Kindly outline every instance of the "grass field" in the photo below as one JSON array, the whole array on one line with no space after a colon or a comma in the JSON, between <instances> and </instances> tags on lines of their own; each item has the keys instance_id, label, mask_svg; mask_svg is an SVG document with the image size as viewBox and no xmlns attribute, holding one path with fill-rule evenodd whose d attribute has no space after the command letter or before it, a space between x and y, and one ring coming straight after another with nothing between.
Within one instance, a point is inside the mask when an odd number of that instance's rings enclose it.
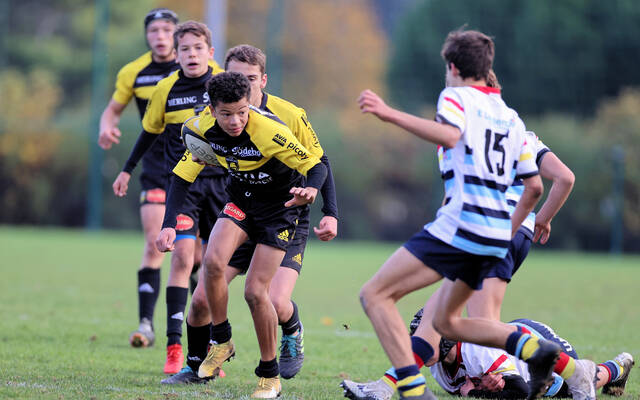
<instances>
[{"instance_id":1,"label":"grass field","mask_svg":"<svg viewBox=\"0 0 640 400\"><path fill-rule=\"evenodd\" d=\"M165 354L163 337L166 315L163 289L156 310L157 345L148 349L133 349L128 346L128 335L137 325L136 270L141 254L141 234L134 232L93 232L6 227L0 227L1 270L0 289L0 398L76 399L111 399L248 398L258 380L253 373L259 354L250 315L242 295L242 280L232 283L230 295L230 319L237 348L237 358L224 366L227 376L206 386L166 387L160 385ZM503 319L526 317L546 322L572 343L581 356L599 361L607 360L624 350L640 358L640 257L612 257L605 255L545 252L535 248L509 288L503 308ZM330 243L311 242L306 253L304 269L294 294L305 328L305 365L297 378L283 382L283 399L339 399L343 394L337 384L346 377L357 380L377 379L387 368L388 362L358 301L357 291L396 247L390 244L339 242ZM407 322L433 290L424 290L405 299L398 305ZM624 399L640 399L640 374L633 370ZM435 385L425 369L430 386L441 399L451 398ZM163 280L168 274L166 259Z\"/></svg>"}]
</instances>

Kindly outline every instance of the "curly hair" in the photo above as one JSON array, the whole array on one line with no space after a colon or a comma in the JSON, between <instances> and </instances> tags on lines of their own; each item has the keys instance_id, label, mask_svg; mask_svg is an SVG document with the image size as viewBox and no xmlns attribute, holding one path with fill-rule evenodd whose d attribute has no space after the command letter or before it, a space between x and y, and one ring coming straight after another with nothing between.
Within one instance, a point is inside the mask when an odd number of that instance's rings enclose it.
<instances>
[{"instance_id":1,"label":"curly hair","mask_svg":"<svg viewBox=\"0 0 640 400\"><path fill-rule=\"evenodd\" d=\"M250 82L243 74L235 72L224 72L213 76L207 81L206 86L207 92L209 96L211 105L215 108L220 103L233 103L239 101L243 98L249 99L250 95Z\"/></svg>"}]
</instances>

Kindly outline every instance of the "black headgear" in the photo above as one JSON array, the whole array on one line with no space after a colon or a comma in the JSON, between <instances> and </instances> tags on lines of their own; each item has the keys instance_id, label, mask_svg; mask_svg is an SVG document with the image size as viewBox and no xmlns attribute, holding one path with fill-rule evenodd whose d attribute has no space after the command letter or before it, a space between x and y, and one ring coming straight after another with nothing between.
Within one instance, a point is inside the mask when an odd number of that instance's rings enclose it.
<instances>
[{"instance_id":1,"label":"black headgear","mask_svg":"<svg viewBox=\"0 0 640 400\"><path fill-rule=\"evenodd\" d=\"M165 8L157 8L152 10L145 16L144 21L145 30L151 22L160 19L165 19L177 24L179 20L177 14L173 11L169 9Z\"/></svg>"},{"instance_id":2,"label":"black headgear","mask_svg":"<svg viewBox=\"0 0 640 400\"><path fill-rule=\"evenodd\" d=\"M450 351L456 344L457 342L453 341L443 338L441 338L441 340L439 344L439 357L437 361L442 362Z\"/></svg>"}]
</instances>

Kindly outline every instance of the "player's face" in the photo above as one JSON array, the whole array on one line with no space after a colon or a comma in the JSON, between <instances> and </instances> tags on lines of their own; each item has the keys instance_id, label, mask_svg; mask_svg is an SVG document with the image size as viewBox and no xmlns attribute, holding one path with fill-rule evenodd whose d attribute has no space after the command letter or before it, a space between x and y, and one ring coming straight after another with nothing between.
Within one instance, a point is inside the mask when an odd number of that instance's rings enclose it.
<instances>
[{"instance_id":1,"label":"player's face","mask_svg":"<svg viewBox=\"0 0 640 400\"><path fill-rule=\"evenodd\" d=\"M212 115L216 118L217 122L224 132L231 136L239 136L243 131L248 121L249 111L249 100L245 97L236 102L235 103L218 103L214 106L209 106L212 112Z\"/></svg>"},{"instance_id":2,"label":"player's face","mask_svg":"<svg viewBox=\"0 0 640 400\"><path fill-rule=\"evenodd\" d=\"M259 107L262 100L262 89L266 88L267 80L267 75L262 73L259 66L235 60L228 61L228 63L226 71L231 72L237 72L243 74L250 82L251 89L250 104L256 107Z\"/></svg>"},{"instance_id":3,"label":"player's face","mask_svg":"<svg viewBox=\"0 0 640 400\"><path fill-rule=\"evenodd\" d=\"M154 60L160 62L169 61L175 58L173 39L173 35L176 27L174 23L163 19L153 20L147 27L146 34L147 41L151 49Z\"/></svg>"},{"instance_id":4,"label":"player's face","mask_svg":"<svg viewBox=\"0 0 640 400\"><path fill-rule=\"evenodd\" d=\"M204 36L197 36L188 32L178 39L177 54L177 59L185 76L193 78L202 76L207 72L209 59L213 57L214 49L208 45Z\"/></svg>"}]
</instances>

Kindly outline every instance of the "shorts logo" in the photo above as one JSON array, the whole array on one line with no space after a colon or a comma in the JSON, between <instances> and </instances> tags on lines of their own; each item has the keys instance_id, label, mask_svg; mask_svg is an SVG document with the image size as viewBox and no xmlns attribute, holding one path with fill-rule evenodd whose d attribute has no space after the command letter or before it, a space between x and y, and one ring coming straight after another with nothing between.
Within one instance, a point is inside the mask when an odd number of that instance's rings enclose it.
<instances>
[{"instance_id":1,"label":"shorts logo","mask_svg":"<svg viewBox=\"0 0 640 400\"><path fill-rule=\"evenodd\" d=\"M277 238L285 242L288 242L289 240L289 231L287 230L281 231L283 232L278 233Z\"/></svg>"},{"instance_id":2,"label":"shorts logo","mask_svg":"<svg viewBox=\"0 0 640 400\"><path fill-rule=\"evenodd\" d=\"M223 209L223 213L239 221L241 221L245 219L246 218L246 214L241 210L233 203L227 203Z\"/></svg>"},{"instance_id":3,"label":"shorts logo","mask_svg":"<svg viewBox=\"0 0 640 400\"><path fill-rule=\"evenodd\" d=\"M145 190L143 193L144 201L146 200L147 203L164 203L167 199L167 193L162 189L153 189L149 190Z\"/></svg>"},{"instance_id":4,"label":"shorts logo","mask_svg":"<svg viewBox=\"0 0 640 400\"><path fill-rule=\"evenodd\" d=\"M296 262L297 264L302 265L302 257L301 253L299 253L292 257L292 260Z\"/></svg>"},{"instance_id":5,"label":"shorts logo","mask_svg":"<svg viewBox=\"0 0 640 400\"><path fill-rule=\"evenodd\" d=\"M179 214L177 217L176 231L183 231L191 229L194 225L194 222L192 218L188 216L183 214Z\"/></svg>"},{"instance_id":6,"label":"shorts logo","mask_svg":"<svg viewBox=\"0 0 640 400\"><path fill-rule=\"evenodd\" d=\"M276 134L272 139L273 141L281 146L283 146L287 143L287 139L283 136L279 134Z\"/></svg>"}]
</instances>

